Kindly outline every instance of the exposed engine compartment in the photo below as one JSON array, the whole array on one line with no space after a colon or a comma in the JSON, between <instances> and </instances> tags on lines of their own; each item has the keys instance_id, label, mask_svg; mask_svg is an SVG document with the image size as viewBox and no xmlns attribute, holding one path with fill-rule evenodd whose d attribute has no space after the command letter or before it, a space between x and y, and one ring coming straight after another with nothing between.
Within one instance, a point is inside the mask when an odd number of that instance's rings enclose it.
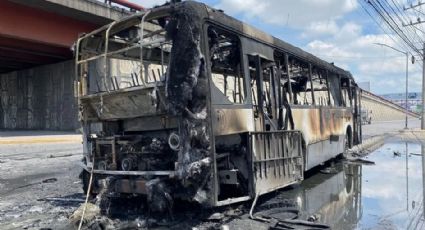
<instances>
[{"instance_id":1,"label":"exposed engine compartment","mask_svg":"<svg viewBox=\"0 0 425 230\"><path fill-rule=\"evenodd\" d=\"M168 139L165 138L140 135L127 135L112 137L93 138L96 147L92 150L96 153L97 162L95 168L99 170L111 170L134 171L146 171L169 170L174 170L174 163L176 159L179 142L178 137L173 131ZM170 148L169 140L172 144Z\"/></svg>"}]
</instances>

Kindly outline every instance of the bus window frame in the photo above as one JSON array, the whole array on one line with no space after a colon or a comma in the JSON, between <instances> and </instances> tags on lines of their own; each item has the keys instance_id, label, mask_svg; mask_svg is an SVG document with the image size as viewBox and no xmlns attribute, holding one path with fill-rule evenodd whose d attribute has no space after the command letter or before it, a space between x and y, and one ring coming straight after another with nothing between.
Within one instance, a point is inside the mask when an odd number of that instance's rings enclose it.
<instances>
[{"instance_id":1,"label":"bus window frame","mask_svg":"<svg viewBox=\"0 0 425 230\"><path fill-rule=\"evenodd\" d=\"M245 70L245 61L243 53L243 45L241 39L241 34L233 30L229 29L224 26L214 23L214 21L207 20L203 22L204 33L204 37L205 45L204 43L205 51L205 56L207 68L207 72L209 76L209 89L211 92L211 103L214 105L227 106L231 106L235 108L246 107L250 102L247 85L248 85L248 77ZM240 60L239 73L243 81L242 83L243 91L244 99L243 97L243 102L239 103L235 103L229 100L225 102L218 103L212 100L213 94L212 96L214 90L213 87L217 87L214 82L213 78L212 63L210 58L211 52L209 45L209 37L208 32L210 27L214 27L237 38L239 45L239 54ZM224 93L222 97L227 97Z\"/></svg>"}]
</instances>

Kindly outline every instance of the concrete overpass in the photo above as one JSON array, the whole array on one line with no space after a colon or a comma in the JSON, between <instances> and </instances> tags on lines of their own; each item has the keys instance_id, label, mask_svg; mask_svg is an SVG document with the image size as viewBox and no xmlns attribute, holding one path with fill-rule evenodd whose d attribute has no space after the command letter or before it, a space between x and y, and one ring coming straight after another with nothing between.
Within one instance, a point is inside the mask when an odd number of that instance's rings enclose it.
<instances>
[{"instance_id":1,"label":"concrete overpass","mask_svg":"<svg viewBox=\"0 0 425 230\"><path fill-rule=\"evenodd\" d=\"M23 69L39 65L58 62L72 58L71 46L77 38L79 34L91 31L100 26L117 19L129 13L128 11L109 6L98 1L76 0L4 0L0 2L0 73L9 72L15 70Z\"/></svg>"},{"instance_id":2,"label":"concrete overpass","mask_svg":"<svg viewBox=\"0 0 425 230\"><path fill-rule=\"evenodd\" d=\"M1 0L0 4L0 129L32 129L71 130L78 127L76 102L73 96L74 65L72 60L72 52L71 47L81 33L85 33L131 13L132 8L142 9L123 0L113 0L126 5L126 8L118 7L107 4L103 1L87 0Z\"/></svg>"}]
</instances>

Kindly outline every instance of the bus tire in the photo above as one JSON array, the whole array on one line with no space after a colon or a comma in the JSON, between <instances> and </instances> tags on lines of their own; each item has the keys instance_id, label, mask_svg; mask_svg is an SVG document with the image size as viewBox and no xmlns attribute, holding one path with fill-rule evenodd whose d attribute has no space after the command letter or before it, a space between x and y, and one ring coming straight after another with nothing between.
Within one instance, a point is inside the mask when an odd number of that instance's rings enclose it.
<instances>
[{"instance_id":1,"label":"bus tire","mask_svg":"<svg viewBox=\"0 0 425 230\"><path fill-rule=\"evenodd\" d=\"M87 196L87 191L89 186L90 174L90 173L83 169L79 176L79 177L81 180L83 191L85 196L86 194ZM94 198L96 194L94 193L93 192L93 184L91 190L91 191L89 195L91 197L89 198ZM94 183L94 180L93 181Z\"/></svg>"},{"instance_id":2,"label":"bus tire","mask_svg":"<svg viewBox=\"0 0 425 230\"><path fill-rule=\"evenodd\" d=\"M352 148L353 144L353 139L352 134L351 127L348 127L346 131L345 137L344 140L344 155L346 155L349 149Z\"/></svg>"}]
</instances>

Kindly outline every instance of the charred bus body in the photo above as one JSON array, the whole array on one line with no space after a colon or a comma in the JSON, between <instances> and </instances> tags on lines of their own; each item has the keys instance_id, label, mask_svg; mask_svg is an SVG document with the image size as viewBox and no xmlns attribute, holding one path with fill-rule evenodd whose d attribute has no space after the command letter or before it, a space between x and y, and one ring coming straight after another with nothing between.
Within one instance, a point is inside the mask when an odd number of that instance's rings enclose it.
<instances>
[{"instance_id":1,"label":"charred bus body","mask_svg":"<svg viewBox=\"0 0 425 230\"><path fill-rule=\"evenodd\" d=\"M218 206L251 199L256 196L302 181L304 172L344 152L345 148L361 141L360 102L359 90L350 73L280 40L264 33L203 4L194 2L184 2L160 7L112 23L79 38L76 47L76 86L84 135L84 167L83 180L87 189L89 172L94 172L91 193L99 193L136 195L144 194L156 209L161 210L170 205L174 199L193 200L208 206Z\"/></svg>"}]
</instances>

